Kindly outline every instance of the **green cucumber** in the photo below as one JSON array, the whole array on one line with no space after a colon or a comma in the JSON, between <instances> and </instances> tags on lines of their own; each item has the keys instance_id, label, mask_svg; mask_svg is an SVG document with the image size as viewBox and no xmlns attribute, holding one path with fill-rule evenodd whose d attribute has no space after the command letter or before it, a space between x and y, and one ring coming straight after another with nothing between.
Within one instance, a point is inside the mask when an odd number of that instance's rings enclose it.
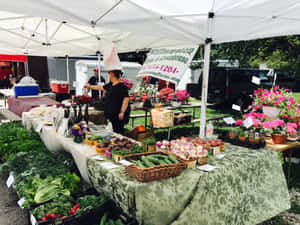
<instances>
[{"instance_id":1,"label":"green cucumber","mask_svg":"<svg viewBox=\"0 0 300 225\"><path fill-rule=\"evenodd\" d=\"M137 161L133 160L129 160L130 162L136 165L137 163Z\"/></svg>"},{"instance_id":2,"label":"green cucumber","mask_svg":"<svg viewBox=\"0 0 300 225\"><path fill-rule=\"evenodd\" d=\"M107 217L106 213L104 216L102 216L101 220L100 225L105 225L106 223Z\"/></svg>"},{"instance_id":3,"label":"green cucumber","mask_svg":"<svg viewBox=\"0 0 300 225\"><path fill-rule=\"evenodd\" d=\"M164 159L164 162L167 164L174 164L168 159Z\"/></svg>"},{"instance_id":4,"label":"green cucumber","mask_svg":"<svg viewBox=\"0 0 300 225\"><path fill-rule=\"evenodd\" d=\"M159 159L149 156L145 157L151 162L157 165L161 164L159 163Z\"/></svg>"},{"instance_id":5,"label":"green cucumber","mask_svg":"<svg viewBox=\"0 0 300 225\"><path fill-rule=\"evenodd\" d=\"M169 155L168 158L168 160L172 162L173 163L179 163L179 161L175 159L172 155Z\"/></svg>"},{"instance_id":6,"label":"green cucumber","mask_svg":"<svg viewBox=\"0 0 300 225\"><path fill-rule=\"evenodd\" d=\"M144 157L142 157L142 161L145 166L147 166L147 168L155 166L155 164L154 164L146 158Z\"/></svg>"},{"instance_id":7,"label":"green cucumber","mask_svg":"<svg viewBox=\"0 0 300 225\"><path fill-rule=\"evenodd\" d=\"M141 168L146 168L146 166L141 162L143 161L137 161L136 165Z\"/></svg>"},{"instance_id":8,"label":"green cucumber","mask_svg":"<svg viewBox=\"0 0 300 225\"><path fill-rule=\"evenodd\" d=\"M167 163L163 160L159 160L159 164L161 165L165 165Z\"/></svg>"}]
</instances>

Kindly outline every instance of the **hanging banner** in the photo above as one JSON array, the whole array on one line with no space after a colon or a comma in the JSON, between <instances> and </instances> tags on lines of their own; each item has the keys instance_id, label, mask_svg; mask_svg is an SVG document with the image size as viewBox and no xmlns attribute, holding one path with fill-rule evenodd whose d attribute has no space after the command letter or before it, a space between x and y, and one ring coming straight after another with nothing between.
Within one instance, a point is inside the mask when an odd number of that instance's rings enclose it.
<instances>
[{"instance_id":1,"label":"hanging banner","mask_svg":"<svg viewBox=\"0 0 300 225\"><path fill-rule=\"evenodd\" d=\"M152 49L148 54L147 58L137 76L137 77L146 76L150 76L168 81L176 84L177 85L180 81L191 62L198 48L199 47L171 47L173 48L168 48Z\"/></svg>"}]
</instances>

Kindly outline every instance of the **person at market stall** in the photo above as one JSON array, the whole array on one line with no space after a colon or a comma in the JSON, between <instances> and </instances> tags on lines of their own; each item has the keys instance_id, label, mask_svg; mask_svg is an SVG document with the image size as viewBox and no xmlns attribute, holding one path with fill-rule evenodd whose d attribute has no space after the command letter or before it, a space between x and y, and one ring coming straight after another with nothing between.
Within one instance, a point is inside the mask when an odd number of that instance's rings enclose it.
<instances>
[{"instance_id":1,"label":"person at market stall","mask_svg":"<svg viewBox=\"0 0 300 225\"><path fill-rule=\"evenodd\" d=\"M117 70L112 70L108 72L109 76L109 83L105 85L94 85L86 84L84 87L88 89L96 90L105 92L104 105L104 111L105 115L110 121L112 123L113 131L117 133L124 134L124 125L129 122L130 109L129 104L129 98L128 89L120 80L123 73L120 69L115 69Z\"/></svg>"},{"instance_id":2,"label":"person at market stall","mask_svg":"<svg viewBox=\"0 0 300 225\"><path fill-rule=\"evenodd\" d=\"M94 69L94 76L93 76L89 79L88 84L93 85L98 85L99 81L99 68L97 67L95 68ZM97 101L99 98L99 91L97 90L92 90L92 101ZM100 75L100 82L104 84L106 82L103 76ZM89 88L87 88L87 93L89 92ZM103 96L103 92L101 92L101 96Z\"/></svg>"}]
</instances>

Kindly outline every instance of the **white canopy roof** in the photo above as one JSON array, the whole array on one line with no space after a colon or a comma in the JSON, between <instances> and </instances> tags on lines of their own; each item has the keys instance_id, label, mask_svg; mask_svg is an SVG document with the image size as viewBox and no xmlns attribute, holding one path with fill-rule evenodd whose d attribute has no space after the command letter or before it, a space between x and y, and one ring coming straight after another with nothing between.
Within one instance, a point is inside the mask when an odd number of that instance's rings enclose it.
<instances>
[{"instance_id":1,"label":"white canopy roof","mask_svg":"<svg viewBox=\"0 0 300 225\"><path fill-rule=\"evenodd\" d=\"M106 42L114 41L121 52L139 49L185 45L190 44L203 44L207 38L211 37L214 43L218 43L294 34L300 34L300 0L184 0L88 0L84 1L64 0L24 0L12 1L0 0L1 7L0 18L0 53L24 53L44 55L73 55L94 54L98 50L102 50ZM209 21L208 16L209 12L213 12L213 19Z\"/></svg>"}]
</instances>

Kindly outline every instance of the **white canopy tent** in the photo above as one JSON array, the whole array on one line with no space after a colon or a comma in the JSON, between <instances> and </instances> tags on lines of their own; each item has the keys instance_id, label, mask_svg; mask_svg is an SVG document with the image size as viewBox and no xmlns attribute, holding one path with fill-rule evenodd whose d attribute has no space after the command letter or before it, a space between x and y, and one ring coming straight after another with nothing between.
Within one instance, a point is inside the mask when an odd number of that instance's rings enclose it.
<instances>
[{"instance_id":1,"label":"white canopy tent","mask_svg":"<svg viewBox=\"0 0 300 225\"><path fill-rule=\"evenodd\" d=\"M114 42L121 52L132 50L147 48L178 46L188 44L205 45L204 67L201 115L200 136L204 136L206 113L207 87L208 80L210 52L211 44L294 34L300 34L300 2L296 0L193 0L100 0L75 1L67 0L28 0L8 1L0 0L2 10L16 14L9 16L5 13L0 13L0 51L7 53L21 53L20 50L31 54L50 55L73 54L78 55L92 53L102 50L103 42ZM34 23L37 27L43 17L45 31L38 29L39 35L31 35L35 33ZM28 30L27 21L32 20L31 30ZM24 24L21 29L17 26L16 20ZM65 32L61 27L67 28Z\"/></svg>"}]
</instances>

